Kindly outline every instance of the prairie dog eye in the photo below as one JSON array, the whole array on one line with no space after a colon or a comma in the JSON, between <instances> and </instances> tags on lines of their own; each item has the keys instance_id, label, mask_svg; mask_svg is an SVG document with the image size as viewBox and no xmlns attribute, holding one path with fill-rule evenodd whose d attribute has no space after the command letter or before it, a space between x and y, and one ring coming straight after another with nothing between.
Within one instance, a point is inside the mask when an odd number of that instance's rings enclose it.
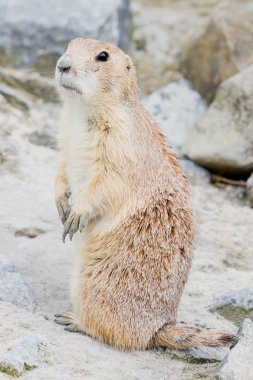
<instances>
[{"instance_id":1,"label":"prairie dog eye","mask_svg":"<svg viewBox=\"0 0 253 380\"><path fill-rule=\"evenodd\" d=\"M97 57L96 56L96 60L103 62L104 62L108 61L109 57L109 55L106 51L102 51L104 52L99 53Z\"/></svg>"}]
</instances>

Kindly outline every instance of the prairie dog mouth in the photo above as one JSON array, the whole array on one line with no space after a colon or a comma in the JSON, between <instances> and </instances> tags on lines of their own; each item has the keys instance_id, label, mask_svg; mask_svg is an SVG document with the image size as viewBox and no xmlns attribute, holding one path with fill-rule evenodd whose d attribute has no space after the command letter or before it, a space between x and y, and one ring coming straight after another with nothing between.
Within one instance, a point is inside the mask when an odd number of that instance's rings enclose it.
<instances>
[{"instance_id":1,"label":"prairie dog mouth","mask_svg":"<svg viewBox=\"0 0 253 380\"><path fill-rule=\"evenodd\" d=\"M79 94L82 94L80 93L82 92L75 87L70 85L62 84L61 82L61 86L66 89L70 91L73 91Z\"/></svg>"}]
</instances>

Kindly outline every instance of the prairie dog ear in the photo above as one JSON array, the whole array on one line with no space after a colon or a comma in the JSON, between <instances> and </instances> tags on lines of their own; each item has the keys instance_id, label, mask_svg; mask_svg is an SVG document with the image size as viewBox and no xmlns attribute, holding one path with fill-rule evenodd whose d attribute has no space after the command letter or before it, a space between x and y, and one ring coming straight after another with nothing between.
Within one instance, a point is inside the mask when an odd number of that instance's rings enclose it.
<instances>
[{"instance_id":1,"label":"prairie dog ear","mask_svg":"<svg viewBox=\"0 0 253 380\"><path fill-rule=\"evenodd\" d=\"M131 58L127 55L125 57L125 65L126 69L130 70L133 66L133 63Z\"/></svg>"}]
</instances>

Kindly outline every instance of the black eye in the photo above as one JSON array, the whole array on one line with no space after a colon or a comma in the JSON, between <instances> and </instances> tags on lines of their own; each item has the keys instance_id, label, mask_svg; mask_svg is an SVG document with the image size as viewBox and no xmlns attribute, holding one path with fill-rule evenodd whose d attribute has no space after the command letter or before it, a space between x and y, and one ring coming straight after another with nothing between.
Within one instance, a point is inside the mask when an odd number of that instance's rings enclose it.
<instances>
[{"instance_id":1,"label":"black eye","mask_svg":"<svg viewBox=\"0 0 253 380\"><path fill-rule=\"evenodd\" d=\"M104 51L100 53L99 54L96 58L99 62L100 61L104 62L108 61L109 57L109 54L106 52Z\"/></svg>"}]
</instances>

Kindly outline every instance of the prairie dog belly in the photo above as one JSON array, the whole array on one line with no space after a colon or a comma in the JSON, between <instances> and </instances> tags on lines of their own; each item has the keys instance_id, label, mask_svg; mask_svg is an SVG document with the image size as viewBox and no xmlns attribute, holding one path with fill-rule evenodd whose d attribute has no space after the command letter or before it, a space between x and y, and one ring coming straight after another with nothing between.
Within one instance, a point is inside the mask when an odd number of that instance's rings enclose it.
<instances>
[{"instance_id":1,"label":"prairie dog belly","mask_svg":"<svg viewBox=\"0 0 253 380\"><path fill-rule=\"evenodd\" d=\"M78 142L71 141L73 149L68 152L68 162L66 166L67 175L70 187L71 195L70 202L73 204L78 198L81 193L84 189L86 184L91 176L92 157L87 149L78 149L78 146L75 150L74 146L77 146Z\"/></svg>"},{"instance_id":2,"label":"prairie dog belly","mask_svg":"<svg viewBox=\"0 0 253 380\"><path fill-rule=\"evenodd\" d=\"M70 187L71 193L71 197L70 202L73 203L77 200L79 196L84 189L86 184L89 180L94 172L95 152L95 135L89 125L87 120L83 114L83 117L74 112L70 123L69 122L65 132L66 167L66 172Z\"/></svg>"}]
</instances>

